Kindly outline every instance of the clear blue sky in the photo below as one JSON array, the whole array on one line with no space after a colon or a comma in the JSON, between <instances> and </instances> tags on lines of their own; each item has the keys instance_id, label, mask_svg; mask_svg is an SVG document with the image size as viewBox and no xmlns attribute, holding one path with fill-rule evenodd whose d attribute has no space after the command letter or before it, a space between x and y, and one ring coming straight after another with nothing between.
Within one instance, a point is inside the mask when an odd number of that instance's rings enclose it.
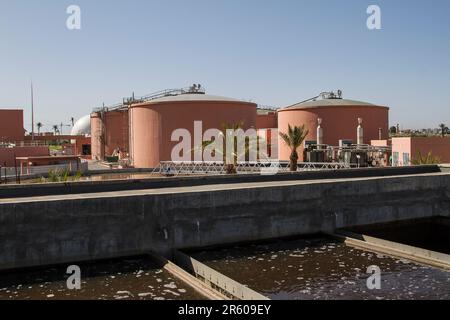
<instances>
[{"instance_id":1,"label":"clear blue sky","mask_svg":"<svg viewBox=\"0 0 450 320\"><path fill-rule=\"evenodd\" d=\"M25 128L31 128L29 86L31 77L35 84L36 121L43 121L49 131L52 125L85 115L104 102L111 105L135 91L138 96L167 88L185 87L194 82L203 84L209 93L250 100L266 105L285 106L313 96L324 90L342 89L346 98L363 100L391 107L391 124L399 123L404 127L435 127L442 122L450 124L450 99L446 96L450 91L450 0L421 1L407 0L328 0L324 1L280 0L163 0L159 1L143 0L114 1L100 0L0 0L0 108L25 108ZM80 5L82 12L82 30L70 32L66 27L66 8L71 4ZM366 28L367 8L371 4L380 5L382 13L382 30L371 31Z\"/></svg>"}]
</instances>

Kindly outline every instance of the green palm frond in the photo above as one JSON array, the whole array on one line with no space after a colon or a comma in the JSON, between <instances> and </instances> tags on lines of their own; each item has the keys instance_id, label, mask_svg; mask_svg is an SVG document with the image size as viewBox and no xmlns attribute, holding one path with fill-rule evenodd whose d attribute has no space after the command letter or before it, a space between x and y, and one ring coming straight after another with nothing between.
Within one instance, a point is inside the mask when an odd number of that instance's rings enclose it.
<instances>
[{"instance_id":1,"label":"green palm frond","mask_svg":"<svg viewBox=\"0 0 450 320\"><path fill-rule=\"evenodd\" d=\"M288 133L279 133L280 136L287 146L293 150L297 150L302 144L309 132L305 127L305 125L302 125L301 127L288 125Z\"/></svg>"}]
</instances>

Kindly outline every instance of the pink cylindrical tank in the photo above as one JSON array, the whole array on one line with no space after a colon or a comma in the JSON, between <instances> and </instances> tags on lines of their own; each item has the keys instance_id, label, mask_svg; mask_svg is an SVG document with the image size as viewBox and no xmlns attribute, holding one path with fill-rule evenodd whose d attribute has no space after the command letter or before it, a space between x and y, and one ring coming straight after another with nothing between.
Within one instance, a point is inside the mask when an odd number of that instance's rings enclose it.
<instances>
[{"instance_id":1,"label":"pink cylindrical tank","mask_svg":"<svg viewBox=\"0 0 450 320\"><path fill-rule=\"evenodd\" d=\"M104 160L103 135L103 129L101 112L95 112L91 114L91 152L93 160Z\"/></svg>"},{"instance_id":2,"label":"pink cylindrical tank","mask_svg":"<svg viewBox=\"0 0 450 320\"><path fill-rule=\"evenodd\" d=\"M317 141L317 133L318 119L322 119L321 126L323 129L323 143L328 145L335 146L339 146L339 140L350 140L356 144L357 136L358 118L363 119L364 141L365 144L370 144L371 140L378 140L381 132L381 139L388 139L389 113L389 108L364 102L344 99L323 99L298 104L278 110L278 126L279 132L287 133L288 125L295 126L305 125L309 133L304 141ZM289 160L290 150L283 141L279 138L279 156L280 160ZM303 147L298 150L301 162L303 159Z\"/></svg>"},{"instance_id":3,"label":"pink cylindrical tank","mask_svg":"<svg viewBox=\"0 0 450 320\"><path fill-rule=\"evenodd\" d=\"M120 110L116 110L110 111L105 113L104 119L105 127L105 156L111 156L116 151L120 151L128 154L129 135L128 118L128 109L122 109Z\"/></svg>"},{"instance_id":4,"label":"pink cylindrical tank","mask_svg":"<svg viewBox=\"0 0 450 320\"><path fill-rule=\"evenodd\" d=\"M177 129L187 129L194 140L194 121L201 121L203 133L209 129L222 129L223 124L237 124L242 122L245 130L256 126L256 104L223 97L201 94L190 93L162 98L139 104L131 105L130 110L130 146L131 158L135 168L153 168L158 166L161 161L171 161L172 150L179 142L171 142L172 133Z\"/></svg>"},{"instance_id":5,"label":"pink cylindrical tank","mask_svg":"<svg viewBox=\"0 0 450 320\"><path fill-rule=\"evenodd\" d=\"M92 159L104 160L106 156L110 156L114 154L114 152L118 150L127 154L129 150L128 146L129 144L128 109L122 109L120 110L116 110L95 112L91 114L91 137Z\"/></svg>"}]
</instances>

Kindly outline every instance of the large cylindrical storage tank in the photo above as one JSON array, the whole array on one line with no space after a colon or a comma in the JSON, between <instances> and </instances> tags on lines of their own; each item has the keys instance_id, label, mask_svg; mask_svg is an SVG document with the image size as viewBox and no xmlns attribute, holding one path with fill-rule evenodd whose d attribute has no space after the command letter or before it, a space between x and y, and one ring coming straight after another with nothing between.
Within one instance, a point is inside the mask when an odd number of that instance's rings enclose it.
<instances>
[{"instance_id":1,"label":"large cylindrical storage tank","mask_svg":"<svg viewBox=\"0 0 450 320\"><path fill-rule=\"evenodd\" d=\"M243 129L255 128L256 122L256 104L223 97L192 93L166 97L139 104L131 105L130 110L131 158L135 168L153 168L158 166L161 161L171 161L172 150L179 142L171 142L172 133L177 129L188 129L194 141L194 121L202 121L202 134L209 129L222 129L223 124L233 124L243 123Z\"/></svg>"},{"instance_id":2,"label":"large cylindrical storage tank","mask_svg":"<svg viewBox=\"0 0 450 320\"><path fill-rule=\"evenodd\" d=\"M128 112L127 108L122 110L102 111L91 113L91 140L92 158L96 160L104 160L106 156L110 156L117 150L127 153L128 151L129 140L128 125Z\"/></svg>"},{"instance_id":3,"label":"large cylindrical storage tank","mask_svg":"<svg viewBox=\"0 0 450 320\"><path fill-rule=\"evenodd\" d=\"M362 126L364 131L364 144L370 144L371 140L388 139L389 134L388 130L389 122L389 108L365 102L343 99L323 99L321 100L311 101L298 104L285 108L279 109L278 114L278 126L279 132L287 133L288 129L288 125L295 126L300 126L304 124L309 133L304 141L317 141L317 133L318 119L322 119L321 127L323 128L323 143L332 146L338 146L340 140L349 140L356 144L357 136L358 118L363 120ZM279 156L280 160L289 160L290 150L283 141L279 138ZM299 160L303 161L303 148L299 148Z\"/></svg>"},{"instance_id":4,"label":"large cylindrical storage tank","mask_svg":"<svg viewBox=\"0 0 450 320\"><path fill-rule=\"evenodd\" d=\"M95 112L91 114L91 152L93 160L103 160L104 158L103 137L103 133L102 117L101 112Z\"/></svg>"}]
</instances>

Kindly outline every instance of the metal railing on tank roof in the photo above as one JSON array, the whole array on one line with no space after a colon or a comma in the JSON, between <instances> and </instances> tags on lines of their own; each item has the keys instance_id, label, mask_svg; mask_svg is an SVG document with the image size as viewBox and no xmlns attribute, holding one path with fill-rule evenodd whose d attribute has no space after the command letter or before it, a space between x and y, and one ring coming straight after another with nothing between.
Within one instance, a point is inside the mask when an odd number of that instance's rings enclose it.
<instances>
[{"instance_id":1,"label":"metal railing on tank roof","mask_svg":"<svg viewBox=\"0 0 450 320\"><path fill-rule=\"evenodd\" d=\"M205 94L206 92L205 88L200 85L195 85L186 88L176 89L167 89L159 91L146 95L137 98L134 94L130 97L125 97L122 102L111 106L105 106L98 108L94 108L92 112L105 112L123 109L127 108L131 105L139 103L143 103L155 100L161 98L172 96L176 96L184 94Z\"/></svg>"}]
</instances>

